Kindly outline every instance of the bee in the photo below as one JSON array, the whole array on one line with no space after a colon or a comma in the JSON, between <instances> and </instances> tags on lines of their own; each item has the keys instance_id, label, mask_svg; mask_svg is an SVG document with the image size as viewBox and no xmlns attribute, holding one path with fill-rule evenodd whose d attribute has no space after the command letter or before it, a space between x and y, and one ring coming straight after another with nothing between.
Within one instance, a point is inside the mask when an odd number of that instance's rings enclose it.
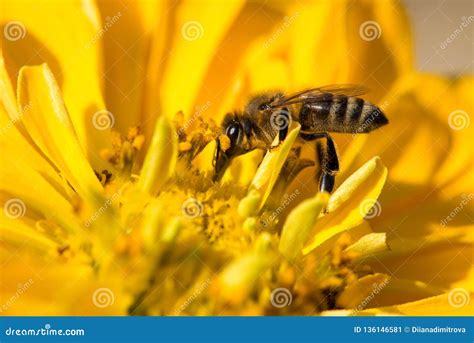
<instances>
[{"instance_id":1,"label":"bee","mask_svg":"<svg viewBox=\"0 0 474 343\"><path fill-rule=\"evenodd\" d=\"M361 85L341 84L309 89L286 96L282 93L277 92L261 94L250 99L243 111L226 114L222 124L222 131L228 138L229 146L222 147L219 137L216 141L216 148L213 163L215 169L214 180L218 182L234 157L247 153L255 149L261 149L266 150L275 148L286 138L291 121L297 121L301 125L300 138L304 141L316 141L316 151L321 167L318 175L320 192L332 192L334 187L336 174L339 170L339 162L335 145L330 133L349 133L353 134L368 133L388 123L388 119L380 108L359 97L367 93L367 89ZM271 145L278 134L278 145ZM327 144L321 145L319 139L324 139Z\"/></svg>"}]
</instances>

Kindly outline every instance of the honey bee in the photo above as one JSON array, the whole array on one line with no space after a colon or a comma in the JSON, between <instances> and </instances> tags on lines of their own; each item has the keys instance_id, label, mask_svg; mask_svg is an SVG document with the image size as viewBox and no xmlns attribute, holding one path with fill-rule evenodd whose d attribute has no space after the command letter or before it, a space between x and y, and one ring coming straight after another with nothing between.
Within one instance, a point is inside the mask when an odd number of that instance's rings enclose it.
<instances>
[{"instance_id":1,"label":"honey bee","mask_svg":"<svg viewBox=\"0 0 474 343\"><path fill-rule=\"evenodd\" d=\"M346 133L357 134L370 132L388 123L388 119L380 108L359 97L367 92L366 88L360 85L342 84L309 89L287 96L282 93L267 93L252 97L242 112L228 113L222 123L222 131L228 138L229 145L224 148L218 137L213 163L215 170L214 180L219 181L233 158L256 149L266 150L276 148L272 144L278 134L278 144L284 141L291 121L297 121L301 124L300 138L304 141L309 141L325 139L325 147L317 141L316 148L317 154L321 167L319 174L319 188L321 192L333 192L336 174L339 170L339 162L334 142L329 133Z\"/></svg>"}]
</instances>

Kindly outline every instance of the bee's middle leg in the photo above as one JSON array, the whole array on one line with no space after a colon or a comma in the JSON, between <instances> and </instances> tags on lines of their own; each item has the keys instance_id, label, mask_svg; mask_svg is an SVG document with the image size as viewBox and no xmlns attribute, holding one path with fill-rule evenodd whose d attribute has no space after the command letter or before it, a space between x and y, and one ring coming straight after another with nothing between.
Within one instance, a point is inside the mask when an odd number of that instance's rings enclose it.
<instances>
[{"instance_id":1,"label":"bee's middle leg","mask_svg":"<svg viewBox=\"0 0 474 343\"><path fill-rule=\"evenodd\" d=\"M300 135L303 140L310 141L319 139L324 138L326 139L326 144L325 148L320 142L316 142L316 153L320 163L321 167L321 171L319 177L319 188L321 192L326 192L331 193L334 188L335 180L336 175L339 170L339 161L334 142L331 136L326 132L322 133L301 133Z\"/></svg>"}]
</instances>

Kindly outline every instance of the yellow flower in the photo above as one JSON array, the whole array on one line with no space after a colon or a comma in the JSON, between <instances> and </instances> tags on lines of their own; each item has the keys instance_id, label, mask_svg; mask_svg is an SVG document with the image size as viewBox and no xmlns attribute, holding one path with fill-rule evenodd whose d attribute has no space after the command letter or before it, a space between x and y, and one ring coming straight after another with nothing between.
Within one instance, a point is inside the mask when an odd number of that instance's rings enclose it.
<instances>
[{"instance_id":1,"label":"yellow flower","mask_svg":"<svg viewBox=\"0 0 474 343\"><path fill-rule=\"evenodd\" d=\"M374 315L378 314L461 315L472 313L473 270L472 265L473 224L472 131L468 118L473 111L474 81L469 76L450 80L414 71L409 23L403 8L396 1L323 1L301 2L208 1L185 0L176 5L161 1L83 1L19 2L8 1L2 9L0 140L1 151L0 198L1 313L8 315L286 315ZM348 82L365 84L373 90L368 99L382 106L391 124L368 135L335 135L342 165L333 194L317 193L309 148L296 145L300 127L295 123L283 144L263 155L257 151L236 158L221 183L212 182L212 155L220 121L226 112L243 106L248 95L277 88L289 92L319 85Z\"/></svg>"}]
</instances>

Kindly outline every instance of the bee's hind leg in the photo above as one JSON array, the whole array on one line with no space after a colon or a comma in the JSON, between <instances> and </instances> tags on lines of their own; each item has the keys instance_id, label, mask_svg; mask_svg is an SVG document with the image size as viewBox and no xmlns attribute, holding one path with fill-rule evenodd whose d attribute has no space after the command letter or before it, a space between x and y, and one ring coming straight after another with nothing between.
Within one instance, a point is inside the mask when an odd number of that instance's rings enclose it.
<instances>
[{"instance_id":1,"label":"bee's hind leg","mask_svg":"<svg viewBox=\"0 0 474 343\"><path fill-rule=\"evenodd\" d=\"M333 150L329 148L330 143L328 142L325 150L322 143L319 140L316 144L316 151L321 167L319 178L319 186L320 192L326 192L330 193L333 191L335 182L335 177L339 169L333 168L335 162L338 166L337 155L333 154Z\"/></svg>"},{"instance_id":2,"label":"bee's hind leg","mask_svg":"<svg viewBox=\"0 0 474 343\"><path fill-rule=\"evenodd\" d=\"M339 161L334 142L329 134L327 132L323 133L304 133L300 134L303 139L308 141L322 138L326 138L326 147L319 141L316 142L316 154L321 166L321 170L318 174L320 192L326 192L331 193L334 188L336 174L339 170Z\"/></svg>"}]
</instances>

